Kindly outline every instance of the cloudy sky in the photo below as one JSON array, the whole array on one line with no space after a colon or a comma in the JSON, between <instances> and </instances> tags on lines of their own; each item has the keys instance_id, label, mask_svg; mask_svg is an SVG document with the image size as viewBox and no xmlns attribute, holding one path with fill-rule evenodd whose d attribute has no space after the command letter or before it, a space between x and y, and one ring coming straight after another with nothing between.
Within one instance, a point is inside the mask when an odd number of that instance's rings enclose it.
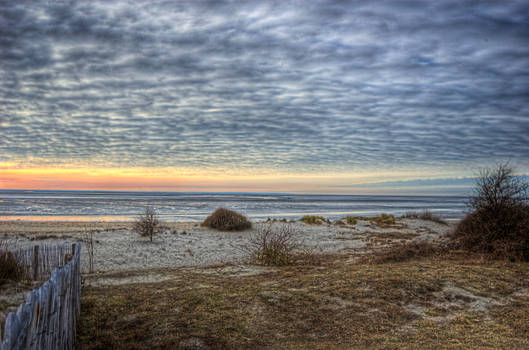
<instances>
[{"instance_id":1,"label":"cloudy sky","mask_svg":"<svg viewBox=\"0 0 529 350\"><path fill-rule=\"evenodd\" d=\"M529 172L529 1L244 1L41 1L0 1L0 188L72 188L231 191L266 191L350 193L365 192L371 183L430 183L440 188L458 178L471 176L481 167L508 160L523 173Z\"/></svg>"}]
</instances>

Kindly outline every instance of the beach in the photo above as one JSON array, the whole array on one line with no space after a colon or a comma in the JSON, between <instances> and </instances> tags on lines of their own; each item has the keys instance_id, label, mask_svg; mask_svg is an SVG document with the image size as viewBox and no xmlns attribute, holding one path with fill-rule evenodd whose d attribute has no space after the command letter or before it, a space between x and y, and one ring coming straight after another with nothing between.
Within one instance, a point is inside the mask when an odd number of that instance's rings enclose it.
<instances>
[{"instance_id":1,"label":"beach","mask_svg":"<svg viewBox=\"0 0 529 350\"><path fill-rule=\"evenodd\" d=\"M451 226L434 222L414 219L399 219L396 224L385 227L378 226L367 220L360 220L353 226L338 222L309 225L299 221L290 221L282 220L256 222L251 229L239 232L225 232L203 227L198 222L172 222L164 224L165 229L154 237L152 242L132 231L132 222L53 222L9 221L0 223L0 236L20 247L41 244L51 244L69 242L85 242L92 237L94 244L94 272L99 273L146 270L158 268L167 268L191 266L203 267L214 264L244 264L248 262L248 251L250 239L267 225L279 226L288 225L292 230L294 239L299 246L317 253L332 253L363 254L375 248L380 248L392 243L414 240L441 240L449 230ZM88 273L88 247L85 243L83 250L83 271Z\"/></svg>"},{"instance_id":2,"label":"beach","mask_svg":"<svg viewBox=\"0 0 529 350\"><path fill-rule=\"evenodd\" d=\"M492 345L496 348L513 343L522 346L529 345L529 338L513 333L515 319L525 320L519 313L529 309L529 286L522 277L528 273L526 264L495 262L485 262L480 256L449 250L428 251L430 246L443 247L456 223L443 223L413 218L398 218L391 225L377 224L372 218L358 217L355 225L348 225L342 220L330 220L315 226L289 219L254 221L252 229L236 232L220 231L204 227L196 222L166 222L163 232L154 236L152 241L132 231L132 222L60 222L0 221L0 238L9 240L19 247L47 244L82 242L83 295L77 340L82 348L135 347L143 348L151 344L162 347L206 349L225 343L225 348L252 348L257 344L269 349L294 343L291 348L333 348L342 343L350 347L404 347L408 344L427 344L426 348L435 348L445 340L436 338L437 332L447 332L446 338L462 343ZM269 225L274 227L289 226L301 252L310 252L310 261L301 260L290 266L262 266L249 259L248 246L251 238ZM4 284L0 298L0 323L8 312L16 310L35 283ZM427 244L411 255L393 255L392 250L404 244ZM88 240L92 236L94 244L94 272L88 270ZM492 338L490 329L496 329L499 335Z\"/></svg>"}]
</instances>

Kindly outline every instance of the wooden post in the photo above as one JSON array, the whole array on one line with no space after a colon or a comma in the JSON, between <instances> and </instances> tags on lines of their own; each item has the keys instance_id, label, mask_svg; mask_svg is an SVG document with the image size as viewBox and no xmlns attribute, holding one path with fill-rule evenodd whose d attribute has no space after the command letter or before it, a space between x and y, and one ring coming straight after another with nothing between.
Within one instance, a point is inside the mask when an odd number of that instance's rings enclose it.
<instances>
[{"instance_id":1,"label":"wooden post","mask_svg":"<svg viewBox=\"0 0 529 350\"><path fill-rule=\"evenodd\" d=\"M38 280L39 274L38 276L39 260L39 245L35 245L34 247L33 264L33 280Z\"/></svg>"}]
</instances>

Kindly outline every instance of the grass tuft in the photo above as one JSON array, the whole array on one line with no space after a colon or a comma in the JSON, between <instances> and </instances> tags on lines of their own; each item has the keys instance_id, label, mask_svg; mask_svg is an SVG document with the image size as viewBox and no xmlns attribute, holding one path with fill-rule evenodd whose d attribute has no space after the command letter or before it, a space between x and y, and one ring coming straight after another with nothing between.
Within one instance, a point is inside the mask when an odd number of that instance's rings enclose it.
<instances>
[{"instance_id":1,"label":"grass tuft","mask_svg":"<svg viewBox=\"0 0 529 350\"><path fill-rule=\"evenodd\" d=\"M347 225L351 225L353 226L357 224L357 218L355 216L349 215L350 216L346 216L345 220Z\"/></svg>"},{"instance_id":2,"label":"grass tuft","mask_svg":"<svg viewBox=\"0 0 529 350\"><path fill-rule=\"evenodd\" d=\"M370 222L377 225L377 226L381 226L381 227L394 225L396 222L394 215L390 214L383 213L369 219Z\"/></svg>"},{"instance_id":3,"label":"grass tuft","mask_svg":"<svg viewBox=\"0 0 529 350\"><path fill-rule=\"evenodd\" d=\"M425 211L417 212L407 212L400 217L402 218L413 219L417 219L434 222L445 225L449 224L441 217L427 210L423 210Z\"/></svg>"},{"instance_id":4,"label":"grass tuft","mask_svg":"<svg viewBox=\"0 0 529 350\"><path fill-rule=\"evenodd\" d=\"M0 285L7 281L11 281L18 282L27 279L28 275L26 266L22 263L18 256L12 252L11 245L8 241L0 240Z\"/></svg>"},{"instance_id":5,"label":"grass tuft","mask_svg":"<svg viewBox=\"0 0 529 350\"><path fill-rule=\"evenodd\" d=\"M328 222L327 219L321 216L310 215L306 215L301 218L301 221L307 224L314 225L319 225L325 222Z\"/></svg>"}]
</instances>

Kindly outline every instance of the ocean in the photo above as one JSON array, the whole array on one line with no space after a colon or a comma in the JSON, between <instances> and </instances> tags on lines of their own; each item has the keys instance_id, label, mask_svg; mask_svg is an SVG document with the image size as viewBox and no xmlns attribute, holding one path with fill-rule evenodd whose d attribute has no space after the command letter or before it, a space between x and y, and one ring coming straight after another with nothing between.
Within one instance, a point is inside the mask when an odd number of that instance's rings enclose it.
<instances>
[{"instance_id":1,"label":"ocean","mask_svg":"<svg viewBox=\"0 0 529 350\"><path fill-rule=\"evenodd\" d=\"M93 191L10 190L0 190L0 220L29 220L129 221L141 214L146 206L154 207L161 219L168 221L201 221L218 207L224 207L238 211L255 220L271 218L280 218L297 219L304 215L321 215L331 219L337 219L349 215L373 216L383 212L398 215L411 211L428 210L448 220L456 220L464 215L467 198L458 196L333 195L308 194L219 193L143 192Z\"/></svg>"}]
</instances>

